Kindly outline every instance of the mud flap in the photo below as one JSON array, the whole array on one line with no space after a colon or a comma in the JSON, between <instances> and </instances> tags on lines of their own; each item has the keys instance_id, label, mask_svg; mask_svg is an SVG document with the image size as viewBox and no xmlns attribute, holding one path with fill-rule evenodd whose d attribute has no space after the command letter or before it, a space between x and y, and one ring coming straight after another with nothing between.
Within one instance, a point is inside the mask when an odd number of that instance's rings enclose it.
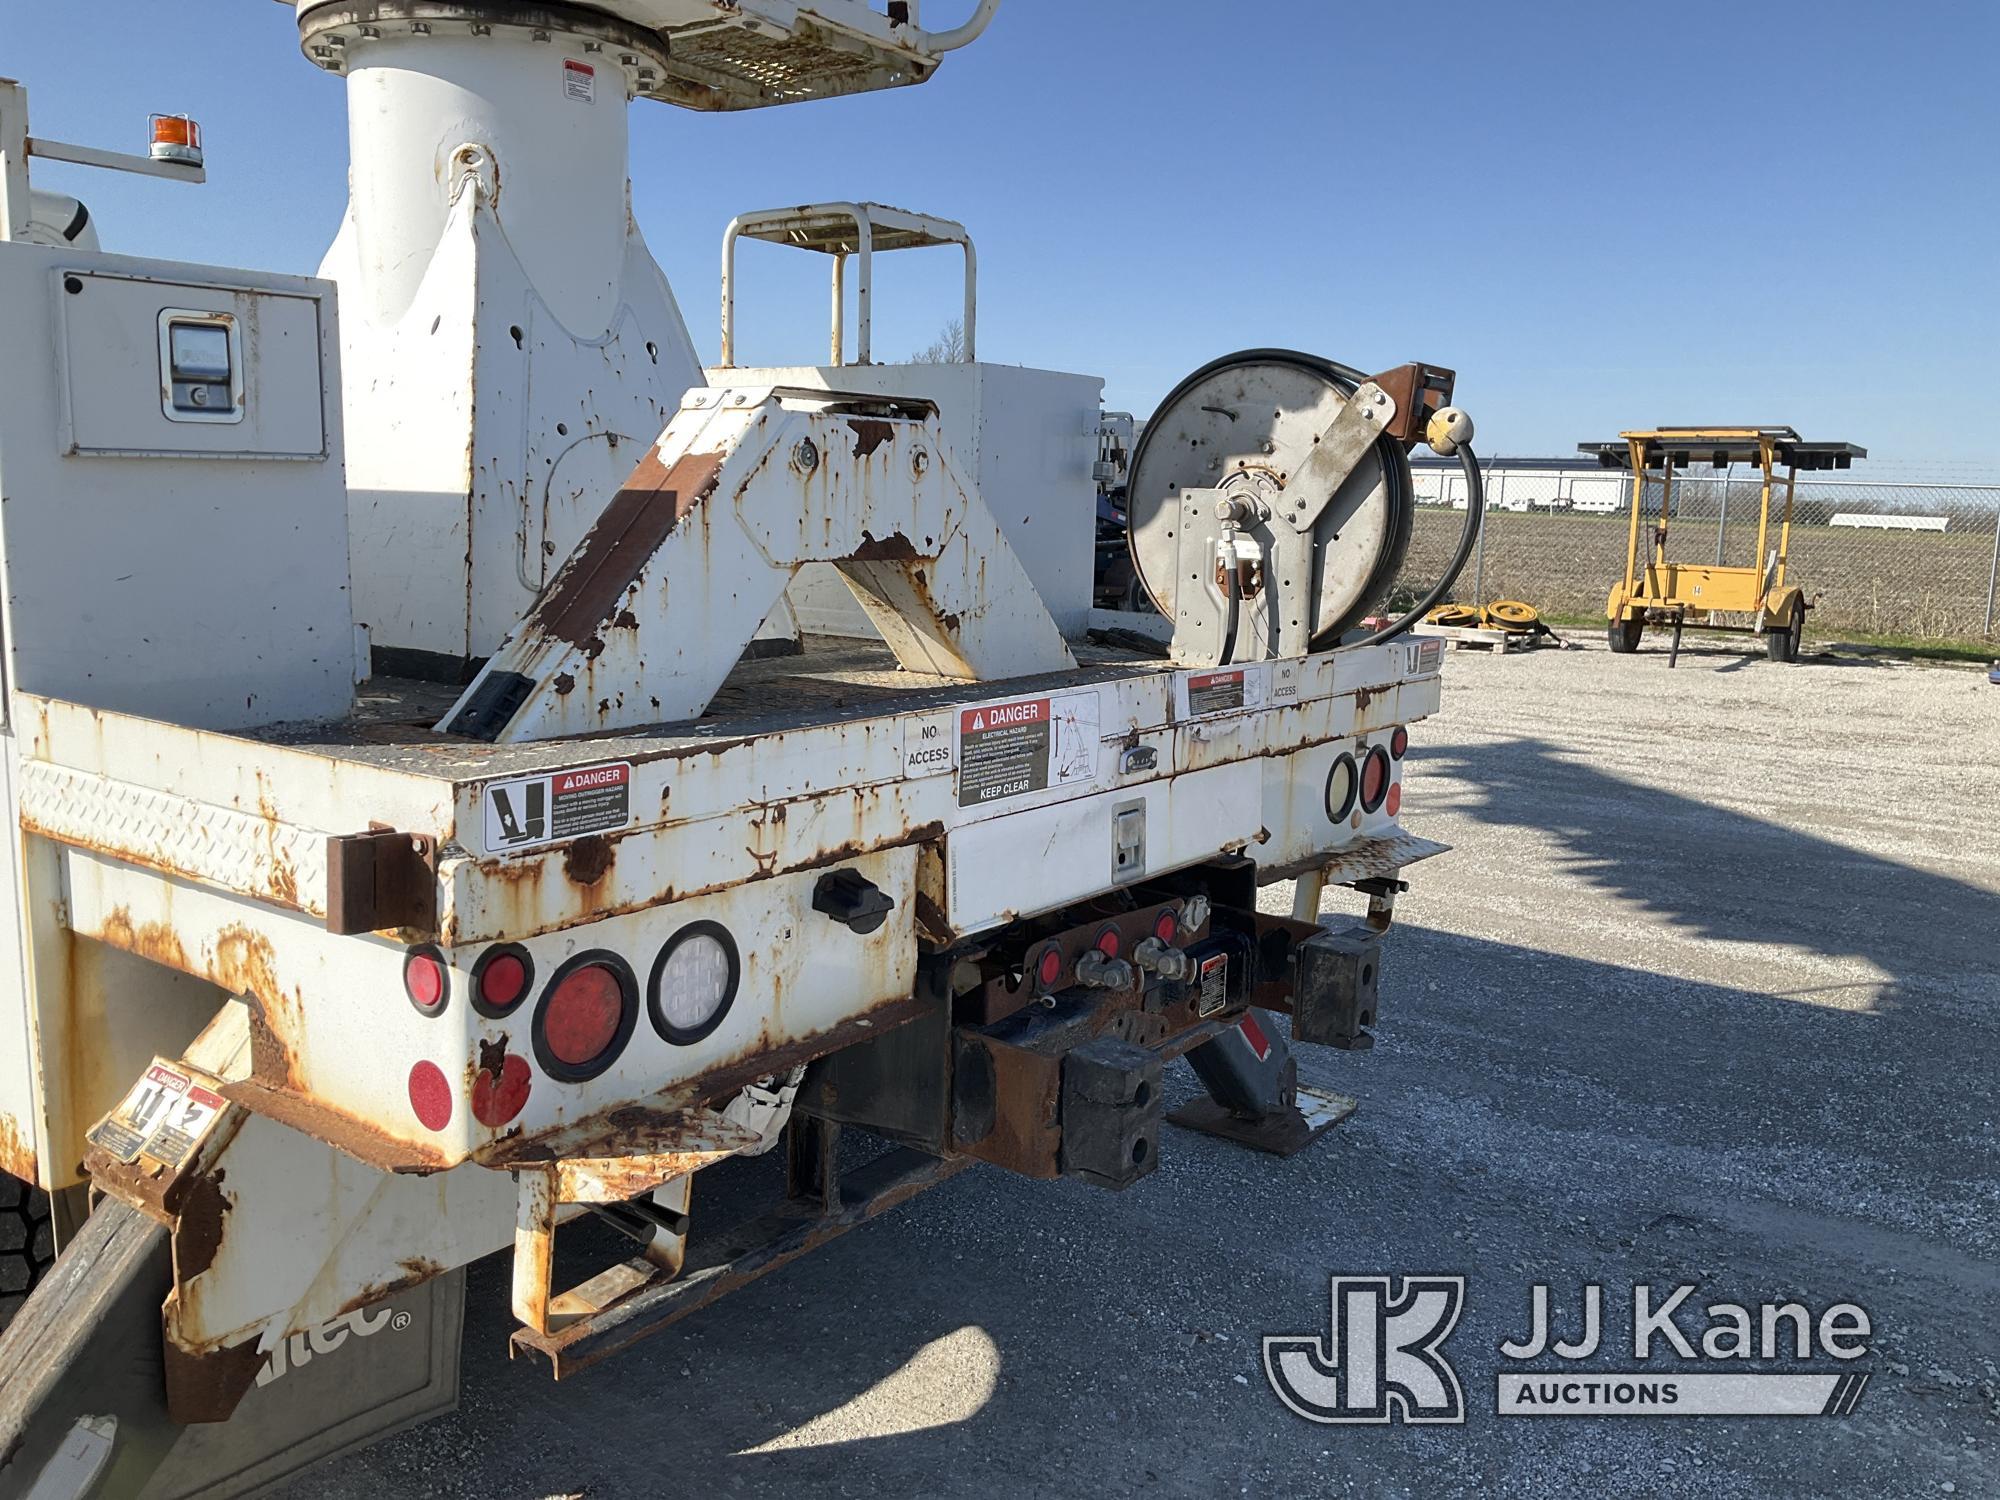
<instances>
[{"instance_id":1,"label":"mud flap","mask_svg":"<svg viewBox=\"0 0 2000 1500\"><path fill-rule=\"evenodd\" d=\"M141 1495L141 1500L234 1500L296 1477L314 1467L453 1409L458 1398L465 1271L458 1270L367 1308L343 1316L309 1334L294 1334L267 1355L256 1381L229 1422L187 1427Z\"/></svg>"},{"instance_id":2,"label":"mud flap","mask_svg":"<svg viewBox=\"0 0 2000 1500\"><path fill-rule=\"evenodd\" d=\"M164 1226L115 1198L101 1203L0 1337L0 1499L60 1500L88 1496L106 1500L235 1500L455 1406L457 1400L464 1271L455 1272L285 1342L266 1356L256 1381L228 1423L181 1427L167 1413L161 1309L172 1284L169 1236Z\"/></svg>"}]
</instances>

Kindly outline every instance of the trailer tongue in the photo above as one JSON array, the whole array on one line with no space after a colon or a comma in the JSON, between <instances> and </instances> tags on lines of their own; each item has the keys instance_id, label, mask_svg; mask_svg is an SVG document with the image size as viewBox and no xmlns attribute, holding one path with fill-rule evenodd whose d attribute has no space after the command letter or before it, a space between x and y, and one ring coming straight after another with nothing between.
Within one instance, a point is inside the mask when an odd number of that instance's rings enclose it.
<instances>
[{"instance_id":1,"label":"trailer tongue","mask_svg":"<svg viewBox=\"0 0 2000 1500\"><path fill-rule=\"evenodd\" d=\"M323 281L110 256L27 233L25 93L0 90L0 301L48 356L0 406L12 890L21 914L19 1026L0 1037L0 1167L52 1194L66 1248L0 1339L0 1493L139 1493L239 1493L453 1399L460 1267L511 1248L514 1348L562 1375L584 1368L972 1165L1124 1189L1158 1165L1163 1067L1187 1057L1211 1098L1175 1120L1272 1152L1297 1151L1352 1104L1299 1086L1287 1040L1364 1051L1376 1025L1381 946L1407 866L1441 849L1399 824L1408 725L1437 708L1439 644L1357 627L1389 593L1409 537L1409 448L1424 440L1478 472L1448 369L1413 363L1374 375L1287 351L1250 351L1199 370L1165 402L1135 452L1128 486L1134 567L1171 627L1160 643L1089 629L1098 381L975 361L972 237L951 221L853 202L746 215L725 240L769 238L833 257L831 364L740 367L727 281L723 366L705 373L625 207L624 112L632 96L729 109L923 81L992 14L940 33L853 1L518 6L300 3L305 48L355 99L353 204ZM867 363L873 254L940 244L965 254L966 358L946 365ZM704 1173L768 1153L768 1209L710 1219ZM571 1285L556 1241L589 1220L629 1247ZM365 1358L422 1378L338 1381L335 1361ZM848 273L854 272L862 362L844 363ZM1326 887L1354 888L1362 913L1322 923ZM1298 882L1289 917L1259 910L1262 885Z\"/></svg>"}]
</instances>

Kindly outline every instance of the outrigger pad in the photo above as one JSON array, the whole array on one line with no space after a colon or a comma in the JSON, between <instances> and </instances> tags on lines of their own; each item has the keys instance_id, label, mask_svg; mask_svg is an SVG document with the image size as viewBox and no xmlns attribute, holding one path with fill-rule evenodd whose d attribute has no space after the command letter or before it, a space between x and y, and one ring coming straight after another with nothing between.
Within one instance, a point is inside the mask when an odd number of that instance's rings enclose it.
<instances>
[{"instance_id":1,"label":"outrigger pad","mask_svg":"<svg viewBox=\"0 0 2000 1500\"><path fill-rule=\"evenodd\" d=\"M765 388L692 391L665 432L437 729L490 741L526 741L612 731L701 715L801 565L832 562L908 671L982 681L1072 669L1077 663L992 513L950 464L930 403Z\"/></svg>"}]
</instances>

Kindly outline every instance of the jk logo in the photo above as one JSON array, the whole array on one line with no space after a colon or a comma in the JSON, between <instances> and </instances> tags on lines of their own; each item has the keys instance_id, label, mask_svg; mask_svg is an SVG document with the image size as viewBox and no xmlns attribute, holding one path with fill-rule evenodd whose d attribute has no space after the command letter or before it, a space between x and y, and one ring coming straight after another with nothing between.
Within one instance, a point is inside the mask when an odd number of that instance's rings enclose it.
<instances>
[{"instance_id":1,"label":"jk logo","mask_svg":"<svg viewBox=\"0 0 2000 1500\"><path fill-rule=\"evenodd\" d=\"M1359 1423L1462 1424L1465 1418L1464 1400L1456 1372L1440 1351L1463 1310L1465 1277L1402 1277L1400 1293L1392 1298L1390 1277L1332 1277L1329 1336L1268 1336L1263 1340L1265 1372L1276 1395L1295 1413L1317 1423Z\"/></svg>"}]
</instances>

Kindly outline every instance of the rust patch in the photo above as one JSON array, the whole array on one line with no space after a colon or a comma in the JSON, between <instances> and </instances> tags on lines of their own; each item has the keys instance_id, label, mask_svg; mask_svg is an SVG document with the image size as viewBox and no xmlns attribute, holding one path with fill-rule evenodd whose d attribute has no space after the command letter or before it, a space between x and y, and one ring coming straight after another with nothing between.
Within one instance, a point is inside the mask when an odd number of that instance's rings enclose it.
<instances>
[{"instance_id":1,"label":"rust patch","mask_svg":"<svg viewBox=\"0 0 2000 1500\"><path fill-rule=\"evenodd\" d=\"M669 469L661 464L656 450L650 448L584 538L529 617L529 626L581 648L589 641L668 535L718 487L724 457L717 453L686 454Z\"/></svg>"},{"instance_id":2,"label":"rust patch","mask_svg":"<svg viewBox=\"0 0 2000 1500\"><path fill-rule=\"evenodd\" d=\"M421 1285L445 1273L447 1268L435 1260L423 1256L400 1259L398 1265L403 1274L382 1282L367 1285L340 1305L336 1316L354 1312Z\"/></svg>"},{"instance_id":3,"label":"rust patch","mask_svg":"<svg viewBox=\"0 0 2000 1500\"><path fill-rule=\"evenodd\" d=\"M178 934L169 925L162 923L133 924L127 907L120 905L107 914L97 938L109 945L183 972L194 972Z\"/></svg>"},{"instance_id":4,"label":"rust patch","mask_svg":"<svg viewBox=\"0 0 2000 1500\"><path fill-rule=\"evenodd\" d=\"M234 1205L221 1187L225 1172L219 1168L212 1172L198 1175L187 1180L181 1192L178 1220L173 1238L173 1256L177 1283L185 1284L209 1269L219 1253L224 1233L226 1216Z\"/></svg>"},{"instance_id":5,"label":"rust patch","mask_svg":"<svg viewBox=\"0 0 2000 1500\"><path fill-rule=\"evenodd\" d=\"M533 1136L509 1137L473 1154L473 1159L490 1168L525 1167L569 1157L635 1153L649 1140L672 1140L674 1131L686 1128L680 1117L692 1105L725 1102L748 1083L882 1034L934 1008L936 1001L914 996L892 998L827 1030L799 1039L775 1044L763 1031L748 1047L645 1104L624 1104L589 1120L552 1127Z\"/></svg>"},{"instance_id":6,"label":"rust patch","mask_svg":"<svg viewBox=\"0 0 2000 1500\"><path fill-rule=\"evenodd\" d=\"M895 425L883 420L870 418L850 418L847 424L857 437L853 453L856 458L865 458L872 454L884 444L892 441L895 435Z\"/></svg>"},{"instance_id":7,"label":"rust patch","mask_svg":"<svg viewBox=\"0 0 2000 1500\"><path fill-rule=\"evenodd\" d=\"M360 1161L384 1171L422 1175L444 1170L454 1164L436 1147L397 1139L372 1123L294 1090L259 1077L222 1085L221 1092L233 1102L311 1136Z\"/></svg>"},{"instance_id":8,"label":"rust patch","mask_svg":"<svg viewBox=\"0 0 2000 1500\"><path fill-rule=\"evenodd\" d=\"M164 1373L170 1418L178 1424L226 1422L252 1386L265 1361L256 1339L223 1349L192 1352L181 1348L170 1336L164 1342Z\"/></svg>"},{"instance_id":9,"label":"rust patch","mask_svg":"<svg viewBox=\"0 0 2000 1500\"><path fill-rule=\"evenodd\" d=\"M861 543L848 556L855 561L887 561L910 562L917 560L920 555L908 537L899 532L892 532L888 536L878 539L864 529Z\"/></svg>"},{"instance_id":10,"label":"rust patch","mask_svg":"<svg viewBox=\"0 0 2000 1500\"><path fill-rule=\"evenodd\" d=\"M558 674L554 680L554 690L559 695L567 695L575 686L576 678L566 671Z\"/></svg>"},{"instance_id":11,"label":"rust patch","mask_svg":"<svg viewBox=\"0 0 2000 1500\"><path fill-rule=\"evenodd\" d=\"M11 1116L0 1113L0 1169L31 1185L38 1181L38 1164L31 1137L25 1135Z\"/></svg>"},{"instance_id":12,"label":"rust patch","mask_svg":"<svg viewBox=\"0 0 2000 1500\"><path fill-rule=\"evenodd\" d=\"M565 877L575 885L594 886L603 881L615 863L616 853L614 845L602 835L590 835L576 840L565 848L563 856L563 866Z\"/></svg>"}]
</instances>

